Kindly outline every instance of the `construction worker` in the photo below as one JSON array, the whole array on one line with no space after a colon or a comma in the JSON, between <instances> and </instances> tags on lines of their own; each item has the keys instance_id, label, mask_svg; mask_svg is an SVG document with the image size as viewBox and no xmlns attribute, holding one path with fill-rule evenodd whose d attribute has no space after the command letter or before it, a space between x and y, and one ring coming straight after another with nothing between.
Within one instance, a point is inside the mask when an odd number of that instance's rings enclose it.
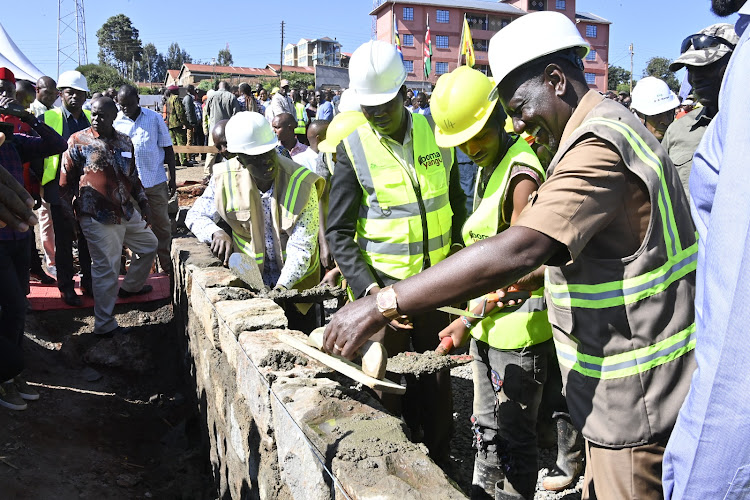
<instances>
[{"instance_id":1,"label":"construction worker","mask_svg":"<svg viewBox=\"0 0 750 500\"><path fill-rule=\"evenodd\" d=\"M424 116L411 114L404 106L406 71L395 47L382 41L371 41L359 47L352 55L349 67L350 83L367 122L360 126L338 145L330 192L328 225L326 235L333 255L354 296L376 295L382 287L416 274L447 257L454 242L461 242L460 230L465 215L465 196L460 187L451 151L438 148L432 130ZM450 373L446 369L438 374L407 378L407 393L403 398L383 395L382 402L390 411L402 414L416 439L422 437L433 459L443 467L448 467L452 422L452 399ZM436 349L438 343L437 333L448 325L447 314L435 313L413 316L408 321L391 311L391 326L383 325L376 339L382 341L390 356L406 350L423 352Z\"/></svg>"},{"instance_id":2,"label":"construction worker","mask_svg":"<svg viewBox=\"0 0 750 500\"><path fill-rule=\"evenodd\" d=\"M291 91L291 97L293 101L297 124L294 132L297 137L298 141L305 145L309 144L307 139L306 130L308 123L308 119L304 102L303 104L299 90L295 89Z\"/></svg>"},{"instance_id":3,"label":"construction worker","mask_svg":"<svg viewBox=\"0 0 750 500\"><path fill-rule=\"evenodd\" d=\"M270 125L258 112L240 112L233 116L224 127L226 142L226 156L232 155L231 159L214 165L213 175L204 193L187 215L186 224L199 240L210 244L213 252L227 264L232 250L248 255L257 262L265 286L276 289L310 289L319 283L318 226L318 205L324 186L322 178L277 152L277 139ZM290 328L309 332L318 326L318 316L312 304L296 304L285 309ZM231 227L231 236L216 224L221 218ZM214 141L221 146L221 133L215 131Z\"/></svg>"},{"instance_id":4,"label":"construction worker","mask_svg":"<svg viewBox=\"0 0 750 500\"><path fill-rule=\"evenodd\" d=\"M586 465L583 499L662 498L661 465L665 446L687 392L694 367L694 300L697 242L687 202L674 166L663 148L631 112L588 88L581 63L590 48L572 21L558 12L536 12L521 17L492 37L487 55L497 86L494 91L513 123L516 134L528 129L537 141L556 153L548 169L547 178L514 224L503 232L464 249L452 257L372 297L366 297L342 308L333 318L326 331L325 349L351 358L362 343L390 321L389 316L418 314L511 285L546 262L545 294L571 418L586 440ZM524 39L524 50L513 50L519 39Z\"/></svg>"},{"instance_id":5,"label":"construction worker","mask_svg":"<svg viewBox=\"0 0 750 500\"><path fill-rule=\"evenodd\" d=\"M520 307L501 308L485 299L471 300L470 307L475 315L488 314L481 320L462 315L438 336L452 336L454 346L463 345L471 334L470 353L473 357L474 409L471 419L476 453L472 486L472 498L494 498L495 486L505 473L504 491L511 496L533 499L538 474L536 436L537 415L545 386L551 392L559 394L556 411L566 411L551 329L543 296L543 265L515 286L533 293ZM494 85L486 75L467 66L462 66L438 80L431 99L436 141L439 147L458 147L479 167L472 214L462 227L463 241L468 246L500 233L514 222L545 178L544 170L529 144L521 136L505 133L506 115L497 100L488 100ZM579 460L574 463L574 476L583 469ZM567 420L566 425L578 435Z\"/></svg>"},{"instance_id":6,"label":"construction worker","mask_svg":"<svg viewBox=\"0 0 750 500\"><path fill-rule=\"evenodd\" d=\"M55 238L55 257L58 287L65 303L71 306L80 307L83 302L75 292L74 283L73 239L77 238L78 258L82 275L80 285L81 291L86 295L92 295L91 260L86 239L78 223L67 218L63 208L63 203L59 194L60 166L62 154L45 158L42 182L42 196L50 205ZM46 111L43 115L43 121L67 141L76 132L89 128L91 117L91 111L82 108L89 90L85 76L77 71L66 71L59 76L58 84L63 105Z\"/></svg>"},{"instance_id":7,"label":"construction worker","mask_svg":"<svg viewBox=\"0 0 750 500\"><path fill-rule=\"evenodd\" d=\"M654 77L646 77L638 81L632 93L632 102L630 107L649 131L661 142L664 137L666 130L675 118L675 109L680 106L680 101L664 81Z\"/></svg>"}]
</instances>

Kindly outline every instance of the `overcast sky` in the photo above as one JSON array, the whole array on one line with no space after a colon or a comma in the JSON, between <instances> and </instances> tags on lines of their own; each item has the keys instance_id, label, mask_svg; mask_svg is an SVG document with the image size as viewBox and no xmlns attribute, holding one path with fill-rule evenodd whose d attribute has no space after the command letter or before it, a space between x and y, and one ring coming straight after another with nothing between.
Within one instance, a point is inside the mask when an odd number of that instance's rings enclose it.
<instances>
[{"instance_id":1,"label":"overcast sky","mask_svg":"<svg viewBox=\"0 0 750 500\"><path fill-rule=\"evenodd\" d=\"M171 42L176 42L196 60L210 61L228 43L236 65L258 67L279 62L281 20L286 24L286 41L295 43L301 38L332 37L343 43L343 52L351 52L358 46L371 38L372 24L370 14L372 0L320 0L315 2L291 0L281 2L235 1L212 2L189 0L170 2L138 0L122 0L111 2L89 0L85 5L86 29L89 62L97 62L98 50L96 32L109 17L121 13L128 15L139 32L143 44L152 43L164 54ZM666 2L647 0L577 0L577 10L591 12L612 21L609 62L629 69L628 45L632 42L635 47L635 76L639 78L648 59L657 55L674 59L679 55L680 42L688 35L716 22L736 22L736 15L722 21L709 11L710 0L685 0ZM15 1L1 10L0 22L22 51L45 73L53 76L57 75L57 0L37 0L30 4ZM74 64L68 63L61 70L73 69ZM69 6L74 0L64 0Z\"/></svg>"}]
</instances>

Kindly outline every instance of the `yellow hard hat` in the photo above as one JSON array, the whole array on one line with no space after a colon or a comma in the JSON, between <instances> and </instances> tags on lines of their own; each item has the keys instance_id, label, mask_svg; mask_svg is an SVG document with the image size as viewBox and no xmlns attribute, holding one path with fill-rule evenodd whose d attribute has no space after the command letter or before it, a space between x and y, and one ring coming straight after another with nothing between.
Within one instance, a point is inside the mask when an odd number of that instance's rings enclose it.
<instances>
[{"instance_id":1,"label":"yellow hard hat","mask_svg":"<svg viewBox=\"0 0 750 500\"><path fill-rule=\"evenodd\" d=\"M364 117L363 113L355 111L347 111L339 113L335 116L329 125L326 134L326 139L322 141L318 144L318 150L323 152L332 153L336 152L336 148L340 142L361 125L367 122L366 118Z\"/></svg>"},{"instance_id":2,"label":"yellow hard hat","mask_svg":"<svg viewBox=\"0 0 750 500\"><path fill-rule=\"evenodd\" d=\"M497 99L490 101L489 96L494 86L490 79L479 71L466 66L462 66L442 76L438 80L433 92L430 104L431 113L436 125L435 136L437 145L444 148L459 146L475 136L484 126L497 104Z\"/></svg>"}]
</instances>

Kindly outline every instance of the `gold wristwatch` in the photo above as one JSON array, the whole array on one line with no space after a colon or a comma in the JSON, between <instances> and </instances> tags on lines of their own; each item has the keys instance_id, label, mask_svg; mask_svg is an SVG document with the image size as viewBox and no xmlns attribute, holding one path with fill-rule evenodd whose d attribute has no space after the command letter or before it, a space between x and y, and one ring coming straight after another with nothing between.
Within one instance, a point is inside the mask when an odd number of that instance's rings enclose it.
<instances>
[{"instance_id":1,"label":"gold wristwatch","mask_svg":"<svg viewBox=\"0 0 750 500\"><path fill-rule=\"evenodd\" d=\"M389 320L393 320L402 317L397 308L397 296L396 292L393 288L393 286L388 286L381 289L376 296L376 302L378 311Z\"/></svg>"}]
</instances>

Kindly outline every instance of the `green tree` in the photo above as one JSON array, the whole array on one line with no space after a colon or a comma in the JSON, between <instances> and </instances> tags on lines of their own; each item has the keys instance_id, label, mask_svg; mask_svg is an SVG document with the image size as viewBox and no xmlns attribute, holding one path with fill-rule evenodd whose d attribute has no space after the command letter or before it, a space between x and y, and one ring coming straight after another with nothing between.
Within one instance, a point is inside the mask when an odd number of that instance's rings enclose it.
<instances>
[{"instance_id":1,"label":"green tree","mask_svg":"<svg viewBox=\"0 0 750 500\"><path fill-rule=\"evenodd\" d=\"M676 93L679 92L680 84L676 77L674 72L669 69L669 66L671 62L669 59L662 57L653 57L648 62L643 74L643 76L652 76L660 79L666 82L670 89Z\"/></svg>"},{"instance_id":2,"label":"green tree","mask_svg":"<svg viewBox=\"0 0 750 500\"><path fill-rule=\"evenodd\" d=\"M166 58L167 69L180 70L183 64L192 62L192 57L174 41L169 47Z\"/></svg>"},{"instance_id":3,"label":"green tree","mask_svg":"<svg viewBox=\"0 0 750 500\"><path fill-rule=\"evenodd\" d=\"M315 74L309 74L293 72L282 72L280 79L287 79L290 83L290 87L294 89L314 88L315 84ZM279 81L275 79L271 82L273 86L278 85Z\"/></svg>"},{"instance_id":4,"label":"green tree","mask_svg":"<svg viewBox=\"0 0 750 500\"><path fill-rule=\"evenodd\" d=\"M135 80L139 81L154 82L163 82L167 67L166 61L162 53L158 52L154 44L148 43L143 48L142 59L136 66L136 71Z\"/></svg>"},{"instance_id":5,"label":"green tree","mask_svg":"<svg viewBox=\"0 0 750 500\"><path fill-rule=\"evenodd\" d=\"M229 49L228 44L225 49L220 50L217 57L217 65L224 66L231 66L233 63L233 58Z\"/></svg>"},{"instance_id":6,"label":"green tree","mask_svg":"<svg viewBox=\"0 0 750 500\"><path fill-rule=\"evenodd\" d=\"M131 20L125 14L119 14L109 18L96 33L100 49L98 53L99 64L108 64L116 67L122 77L132 72L133 61L140 61L143 49L139 37L139 32L133 25Z\"/></svg>"},{"instance_id":7,"label":"green tree","mask_svg":"<svg viewBox=\"0 0 750 500\"><path fill-rule=\"evenodd\" d=\"M631 73L623 68L618 66L608 65L608 89L611 90L617 89L619 85L625 83L629 84L631 76Z\"/></svg>"},{"instance_id":8,"label":"green tree","mask_svg":"<svg viewBox=\"0 0 750 500\"><path fill-rule=\"evenodd\" d=\"M103 92L110 87L117 89L124 84L133 84L133 82L119 74L117 70L111 66L100 64L88 64L77 67L76 70L81 72L86 78L89 89L91 94L98 92Z\"/></svg>"},{"instance_id":9,"label":"green tree","mask_svg":"<svg viewBox=\"0 0 750 500\"><path fill-rule=\"evenodd\" d=\"M197 87L198 89L206 91L210 90L214 90L218 84L219 80L217 79L209 79L211 78L207 79L201 80Z\"/></svg>"}]
</instances>

